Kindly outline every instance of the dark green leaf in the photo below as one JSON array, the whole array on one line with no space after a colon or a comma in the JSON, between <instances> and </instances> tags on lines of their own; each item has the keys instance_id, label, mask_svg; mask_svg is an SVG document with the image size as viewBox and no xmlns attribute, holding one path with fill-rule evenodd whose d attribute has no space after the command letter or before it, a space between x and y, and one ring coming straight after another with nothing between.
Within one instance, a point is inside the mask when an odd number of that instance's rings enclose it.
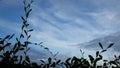
<instances>
[{"instance_id":1,"label":"dark green leaf","mask_svg":"<svg viewBox=\"0 0 120 68\"><path fill-rule=\"evenodd\" d=\"M55 62L53 62L52 67L54 68L56 66Z\"/></svg>"},{"instance_id":2,"label":"dark green leaf","mask_svg":"<svg viewBox=\"0 0 120 68\"><path fill-rule=\"evenodd\" d=\"M48 50L50 49L46 47L44 49Z\"/></svg>"},{"instance_id":3,"label":"dark green leaf","mask_svg":"<svg viewBox=\"0 0 120 68\"><path fill-rule=\"evenodd\" d=\"M111 43L107 48L109 48L113 46L114 44L115 43Z\"/></svg>"},{"instance_id":4,"label":"dark green leaf","mask_svg":"<svg viewBox=\"0 0 120 68\"><path fill-rule=\"evenodd\" d=\"M32 5L33 1L34 0L31 0L30 4L31 3Z\"/></svg>"},{"instance_id":5,"label":"dark green leaf","mask_svg":"<svg viewBox=\"0 0 120 68\"><path fill-rule=\"evenodd\" d=\"M22 15L21 18L23 21L26 21L24 17Z\"/></svg>"},{"instance_id":6,"label":"dark green leaf","mask_svg":"<svg viewBox=\"0 0 120 68\"><path fill-rule=\"evenodd\" d=\"M39 60L43 63L46 63L42 60Z\"/></svg>"},{"instance_id":7,"label":"dark green leaf","mask_svg":"<svg viewBox=\"0 0 120 68\"><path fill-rule=\"evenodd\" d=\"M25 13L27 9L25 6L24 9Z\"/></svg>"},{"instance_id":8,"label":"dark green leaf","mask_svg":"<svg viewBox=\"0 0 120 68\"><path fill-rule=\"evenodd\" d=\"M27 41L31 36L30 34L27 38Z\"/></svg>"},{"instance_id":9,"label":"dark green leaf","mask_svg":"<svg viewBox=\"0 0 120 68\"><path fill-rule=\"evenodd\" d=\"M16 48L17 46L17 44L16 42L13 48L13 52Z\"/></svg>"},{"instance_id":10,"label":"dark green leaf","mask_svg":"<svg viewBox=\"0 0 120 68\"><path fill-rule=\"evenodd\" d=\"M4 44L4 40L0 40L0 44Z\"/></svg>"},{"instance_id":11,"label":"dark green leaf","mask_svg":"<svg viewBox=\"0 0 120 68\"><path fill-rule=\"evenodd\" d=\"M31 9L27 12L29 13L33 10Z\"/></svg>"},{"instance_id":12,"label":"dark green leaf","mask_svg":"<svg viewBox=\"0 0 120 68\"><path fill-rule=\"evenodd\" d=\"M96 58L99 54L99 51L96 52Z\"/></svg>"},{"instance_id":13,"label":"dark green leaf","mask_svg":"<svg viewBox=\"0 0 120 68\"><path fill-rule=\"evenodd\" d=\"M103 60L103 62L108 62L108 60Z\"/></svg>"},{"instance_id":14,"label":"dark green leaf","mask_svg":"<svg viewBox=\"0 0 120 68\"><path fill-rule=\"evenodd\" d=\"M29 15L32 10L31 8L27 13L26 16L27 19Z\"/></svg>"},{"instance_id":15,"label":"dark green leaf","mask_svg":"<svg viewBox=\"0 0 120 68\"><path fill-rule=\"evenodd\" d=\"M27 36L28 34L26 30L25 29L24 31Z\"/></svg>"},{"instance_id":16,"label":"dark green leaf","mask_svg":"<svg viewBox=\"0 0 120 68\"><path fill-rule=\"evenodd\" d=\"M17 37L16 39L17 43L19 41Z\"/></svg>"},{"instance_id":17,"label":"dark green leaf","mask_svg":"<svg viewBox=\"0 0 120 68\"><path fill-rule=\"evenodd\" d=\"M108 50L102 50L101 53L105 52L106 51Z\"/></svg>"},{"instance_id":18,"label":"dark green leaf","mask_svg":"<svg viewBox=\"0 0 120 68\"><path fill-rule=\"evenodd\" d=\"M102 55L99 55L99 58L102 59Z\"/></svg>"},{"instance_id":19,"label":"dark green leaf","mask_svg":"<svg viewBox=\"0 0 120 68\"><path fill-rule=\"evenodd\" d=\"M30 60L28 56L26 56L26 61L29 62L30 62Z\"/></svg>"},{"instance_id":20,"label":"dark green leaf","mask_svg":"<svg viewBox=\"0 0 120 68\"><path fill-rule=\"evenodd\" d=\"M1 55L0 54L0 58L3 58L5 56Z\"/></svg>"},{"instance_id":21,"label":"dark green leaf","mask_svg":"<svg viewBox=\"0 0 120 68\"><path fill-rule=\"evenodd\" d=\"M0 51L4 49L4 47L0 46Z\"/></svg>"},{"instance_id":22,"label":"dark green leaf","mask_svg":"<svg viewBox=\"0 0 120 68\"><path fill-rule=\"evenodd\" d=\"M37 67L38 65L38 64L34 62L33 61L32 66L36 68L39 68Z\"/></svg>"},{"instance_id":23,"label":"dark green leaf","mask_svg":"<svg viewBox=\"0 0 120 68\"><path fill-rule=\"evenodd\" d=\"M7 35L4 39L4 40L10 37L10 35Z\"/></svg>"},{"instance_id":24,"label":"dark green leaf","mask_svg":"<svg viewBox=\"0 0 120 68\"><path fill-rule=\"evenodd\" d=\"M27 22L26 19L24 22L23 20L24 28Z\"/></svg>"},{"instance_id":25,"label":"dark green leaf","mask_svg":"<svg viewBox=\"0 0 120 68\"><path fill-rule=\"evenodd\" d=\"M28 47L26 51L29 51L31 49L29 48Z\"/></svg>"},{"instance_id":26,"label":"dark green leaf","mask_svg":"<svg viewBox=\"0 0 120 68\"><path fill-rule=\"evenodd\" d=\"M50 65L51 63L52 58L50 58L49 56L48 61Z\"/></svg>"},{"instance_id":27,"label":"dark green leaf","mask_svg":"<svg viewBox=\"0 0 120 68\"><path fill-rule=\"evenodd\" d=\"M18 42L18 46L21 46L21 42L19 40Z\"/></svg>"},{"instance_id":28,"label":"dark green leaf","mask_svg":"<svg viewBox=\"0 0 120 68\"><path fill-rule=\"evenodd\" d=\"M8 43L4 46L10 46L11 44L12 43Z\"/></svg>"},{"instance_id":29,"label":"dark green leaf","mask_svg":"<svg viewBox=\"0 0 120 68\"><path fill-rule=\"evenodd\" d=\"M102 59L100 58L96 58L94 62L94 64L95 64Z\"/></svg>"},{"instance_id":30,"label":"dark green leaf","mask_svg":"<svg viewBox=\"0 0 120 68\"><path fill-rule=\"evenodd\" d=\"M40 47L43 42L41 42L37 45L40 45Z\"/></svg>"},{"instance_id":31,"label":"dark green leaf","mask_svg":"<svg viewBox=\"0 0 120 68\"><path fill-rule=\"evenodd\" d=\"M26 55L27 54L24 50L24 54Z\"/></svg>"},{"instance_id":32,"label":"dark green leaf","mask_svg":"<svg viewBox=\"0 0 120 68\"><path fill-rule=\"evenodd\" d=\"M25 5L26 4L26 0L23 0L23 4Z\"/></svg>"},{"instance_id":33,"label":"dark green leaf","mask_svg":"<svg viewBox=\"0 0 120 68\"><path fill-rule=\"evenodd\" d=\"M27 31L29 31L30 32L34 30L32 29L31 29Z\"/></svg>"},{"instance_id":34,"label":"dark green leaf","mask_svg":"<svg viewBox=\"0 0 120 68\"><path fill-rule=\"evenodd\" d=\"M92 64L94 60L93 56L89 55L89 58L91 62Z\"/></svg>"},{"instance_id":35,"label":"dark green leaf","mask_svg":"<svg viewBox=\"0 0 120 68\"><path fill-rule=\"evenodd\" d=\"M10 36L9 39L9 41L12 37L13 39L13 36L16 34L14 34Z\"/></svg>"},{"instance_id":36,"label":"dark green leaf","mask_svg":"<svg viewBox=\"0 0 120 68\"><path fill-rule=\"evenodd\" d=\"M118 65L117 64L115 61L110 61L110 64Z\"/></svg>"},{"instance_id":37,"label":"dark green leaf","mask_svg":"<svg viewBox=\"0 0 120 68\"><path fill-rule=\"evenodd\" d=\"M25 26L23 24L21 29L23 30Z\"/></svg>"},{"instance_id":38,"label":"dark green leaf","mask_svg":"<svg viewBox=\"0 0 120 68\"><path fill-rule=\"evenodd\" d=\"M101 43L99 41L99 45L103 50L103 47Z\"/></svg>"},{"instance_id":39,"label":"dark green leaf","mask_svg":"<svg viewBox=\"0 0 120 68\"><path fill-rule=\"evenodd\" d=\"M64 62L69 65L70 65L69 60L70 62L71 58L69 58Z\"/></svg>"},{"instance_id":40,"label":"dark green leaf","mask_svg":"<svg viewBox=\"0 0 120 68\"><path fill-rule=\"evenodd\" d=\"M24 38L24 35L22 34L21 33L20 38Z\"/></svg>"},{"instance_id":41,"label":"dark green leaf","mask_svg":"<svg viewBox=\"0 0 120 68\"><path fill-rule=\"evenodd\" d=\"M30 8L30 2L27 6L27 8Z\"/></svg>"},{"instance_id":42,"label":"dark green leaf","mask_svg":"<svg viewBox=\"0 0 120 68\"><path fill-rule=\"evenodd\" d=\"M26 24L26 27L30 26L28 25L30 24Z\"/></svg>"},{"instance_id":43,"label":"dark green leaf","mask_svg":"<svg viewBox=\"0 0 120 68\"><path fill-rule=\"evenodd\" d=\"M24 48L20 48L19 50L24 50Z\"/></svg>"},{"instance_id":44,"label":"dark green leaf","mask_svg":"<svg viewBox=\"0 0 120 68\"><path fill-rule=\"evenodd\" d=\"M62 61L60 60L59 60L55 63L58 64Z\"/></svg>"}]
</instances>

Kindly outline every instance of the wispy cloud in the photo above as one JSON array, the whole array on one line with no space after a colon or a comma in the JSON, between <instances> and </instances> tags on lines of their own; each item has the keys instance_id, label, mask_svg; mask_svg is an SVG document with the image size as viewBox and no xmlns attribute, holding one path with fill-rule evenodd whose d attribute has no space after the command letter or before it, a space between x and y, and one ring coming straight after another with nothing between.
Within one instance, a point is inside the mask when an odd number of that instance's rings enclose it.
<instances>
[{"instance_id":1,"label":"wispy cloud","mask_svg":"<svg viewBox=\"0 0 120 68\"><path fill-rule=\"evenodd\" d=\"M116 28L118 28L120 23L119 22L119 12L118 7L119 8L118 2L111 0L108 2L104 0L99 1L99 4L98 2L94 0L90 1L79 0L75 1L71 0L72 1L65 0L67 1L61 0L52 0L50 1L46 0L44 1L42 0L33 6L34 8L35 14L34 12L31 18L31 21L32 23L38 30L35 31L34 34L36 37L34 38L38 40L40 40L38 39L48 42L48 45L52 46L50 47L55 47L63 49L72 49L72 46L69 45L74 45L78 43L81 43L89 41L96 38L103 37L112 33L119 31L120 30ZM76 50L74 49L73 49L74 51ZM40 3L41 5L38 4ZM118 11L116 11L117 9ZM42 7L43 6L45 7ZM38 34L36 35L35 34Z\"/></svg>"},{"instance_id":2,"label":"wispy cloud","mask_svg":"<svg viewBox=\"0 0 120 68\"><path fill-rule=\"evenodd\" d=\"M74 45L86 42L96 38L103 37L110 34L115 32L120 31L118 28L120 27L120 21L119 23L120 13L119 15L120 4L119 6L120 1L112 0L102 0L98 1L94 0L56 0L36 0L34 3L33 7L33 11L31 16L29 20L35 30L32 34L33 34L32 40L37 42L41 42L41 41L45 42L46 45L55 51L57 51L58 50L63 52L65 49L67 54L70 50L73 51L73 54L78 50L80 49L72 45ZM0 23L0 27L1 25L3 29L4 28L12 30L16 30L17 26L13 28L13 25L6 28L5 25L13 24L15 23ZM0 3L7 1L6 2L6 4L12 5L17 5L16 0L14 3L14 0L10 1L6 0L3 0ZM18 24L17 22L15 25Z\"/></svg>"},{"instance_id":3,"label":"wispy cloud","mask_svg":"<svg viewBox=\"0 0 120 68\"><path fill-rule=\"evenodd\" d=\"M15 32L19 33L20 32L20 28L21 24L19 23L17 23L13 22L15 23L5 20L1 19L3 20L0 19L0 27L1 31L0 29L1 33L1 34L5 35L6 34L7 35L9 33L17 33Z\"/></svg>"}]
</instances>

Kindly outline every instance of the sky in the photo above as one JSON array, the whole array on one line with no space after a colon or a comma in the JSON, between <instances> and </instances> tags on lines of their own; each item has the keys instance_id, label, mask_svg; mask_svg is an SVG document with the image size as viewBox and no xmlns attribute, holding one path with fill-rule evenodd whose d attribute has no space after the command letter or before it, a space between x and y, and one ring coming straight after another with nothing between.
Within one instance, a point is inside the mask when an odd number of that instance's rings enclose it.
<instances>
[{"instance_id":1,"label":"sky","mask_svg":"<svg viewBox=\"0 0 120 68\"><path fill-rule=\"evenodd\" d=\"M75 55L78 54L80 54L76 52L80 49L75 45L83 43L88 42L94 39L104 37L113 33L118 32L120 31L119 26L120 28L120 12L120 0L77 0L34 0L32 7L33 10L30 16L29 21L30 25L32 26L34 30L32 33L32 35L31 40L37 42L45 42L42 44L46 46L55 53L58 52L65 54ZM24 15L23 6L22 1L18 0L0 0L0 37L2 37L8 34L12 34L15 33L19 34L22 20L21 21L20 16ZM39 47L33 47L38 50L39 50Z\"/></svg>"}]
</instances>

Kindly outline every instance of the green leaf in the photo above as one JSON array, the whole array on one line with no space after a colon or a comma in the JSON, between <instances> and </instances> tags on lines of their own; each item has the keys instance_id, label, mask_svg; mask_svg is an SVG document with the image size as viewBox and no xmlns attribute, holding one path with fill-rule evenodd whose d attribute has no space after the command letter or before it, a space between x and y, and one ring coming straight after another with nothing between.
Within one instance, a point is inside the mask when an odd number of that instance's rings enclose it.
<instances>
[{"instance_id":1,"label":"green leaf","mask_svg":"<svg viewBox=\"0 0 120 68\"><path fill-rule=\"evenodd\" d=\"M19 40L18 42L18 46L21 46L21 42Z\"/></svg>"},{"instance_id":2,"label":"green leaf","mask_svg":"<svg viewBox=\"0 0 120 68\"><path fill-rule=\"evenodd\" d=\"M105 52L106 51L108 50L102 50L101 53Z\"/></svg>"},{"instance_id":3,"label":"green leaf","mask_svg":"<svg viewBox=\"0 0 120 68\"><path fill-rule=\"evenodd\" d=\"M113 46L114 44L115 43L111 43L107 48L109 48Z\"/></svg>"},{"instance_id":4,"label":"green leaf","mask_svg":"<svg viewBox=\"0 0 120 68\"><path fill-rule=\"evenodd\" d=\"M26 5L26 0L23 0L23 4Z\"/></svg>"},{"instance_id":5,"label":"green leaf","mask_svg":"<svg viewBox=\"0 0 120 68\"><path fill-rule=\"evenodd\" d=\"M25 13L27 9L25 6L24 9Z\"/></svg>"},{"instance_id":6,"label":"green leaf","mask_svg":"<svg viewBox=\"0 0 120 68\"><path fill-rule=\"evenodd\" d=\"M38 64L34 62L32 62L32 65L33 67L38 68L37 65L38 67Z\"/></svg>"},{"instance_id":7,"label":"green leaf","mask_svg":"<svg viewBox=\"0 0 120 68\"><path fill-rule=\"evenodd\" d=\"M4 39L4 40L10 37L10 35L7 35Z\"/></svg>"},{"instance_id":8,"label":"green leaf","mask_svg":"<svg viewBox=\"0 0 120 68\"><path fill-rule=\"evenodd\" d=\"M49 56L48 61L50 65L51 63L52 58L50 58Z\"/></svg>"},{"instance_id":9,"label":"green leaf","mask_svg":"<svg viewBox=\"0 0 120 68\"><path fill-rule=\"evenodd\" d=\"M0 46L0 51L5 47Z\"/></svg>"},{"instance_id":10,"label":"green leaf","mask_svg":"<svg viewBox=\"0 0 120 68\"><path fill-rule=\"evenodd\" d=\"M93 56L89 55L89 58L91 62L92 64L94 60Z\"/></svg>"},{"instance_id":11,"label":"green leaf","mask_svg":"<svg viewBox=\"0 0 120 68\"><path fill-rule=\"evenodd\" d=\"M29 48L28 47L26 51L29 51L31 49Z\"/></svg>"},{"instance_id":12,"label":"green leaf","mask_svg":"<svg viewBox=\"0 0 120 68\"><path fill-rule=\"evenodd\" d=\"M29 15L32 10L31 8L27 13L26 16L27 19Z\"/></svg>"},{"instance_id":13,"label":"green leaf","mask_svg":"<svg viewBox=\"0 0 120 68\"><path fill-rule=\"evenodd\" d=\"M30 34L27 38L27 41L31 36Z\"/></svg>"},{"instance_id":14,"label":"green leaf","mask_svg":"<svg viewBox=\"0 0 120 68\"><path fill-rule=\"evenodd\" d=\"M117 64L115 61L110 61L110 64L118 65Z\"/></svg>"},{"instance_id":15,"label":"green leaf","mask_svg":"<svg viewBox=\"0 0 120 68\"><path fill-rule=\"evenodd\" d=\"M30 32L34 30L32 29L31 29L27 31L29 31Z\"/></svg>"},{"instance_id":16,"label":"green leaf","mask_svg":"<svg viewBox=\"0 0 120 68\"><path fill-rule=\"evenodd\" d=\"M102 59L102 55L99 55L99 58Z\"/></svg>"},{"instance_id":17,"label":"green leaf","mask_svg":"<svg viewBox=\"0 0 120 68\"><path fill-rule=\"evenodd\" d=\"M20 38L24 38L24 35L22 34L21 33Z\"/></svg>"},{"instance_id":18,"label":"green leaf","mask_svg":"<svg viewBox=\"0 0 120 68\"><path fill-rule=\"evenodd\" d=\"M23 30L25 26L23 24L21 28Z\"/></svg>"},{"instance_id":19,"label":"green leaf","mask_svg":"<svg viewBox=\"0 0 120 68\"><path fill-rule=\"evenodd\" d=\"M13 36L16 34L14 34L10 36L9 39L9 41L12 37L13 39Z\"/></svg>"},{"instance_id":20,"label":"green leaf","mask_svg":"<svg viewBox=\"0 0 120 68\"><path fill-rule=\"evenodd\" d=\"M3 58L5 56L1 55L0 54L0 58Z\"/></svg>"},{"instance_id":21,"label":"green leaf","mask_svg":"<svg viewBox=\"0 0 120 68\"><path fill-rule=\"evenodd\" d=\"M99 41L99 45L103 50L103 47L101 43Z\"/></svg>"},{"instance_id":22,"label":"green leaf","mask_svg":"<svg viewBox=\"0 0 120 68\"><path fill-rule=\"evenodd\" d=\"M17 43L19 41L17 37L16 39Z\"/></svg>"},{"instance_id":23,"label":"green leaf","mask_svg":"<svg viewBox=\"0 0 120 68\"><path fill-rule=\"evenodd\" d=\"M24 27L26 25L27 21L25 21L27 20L23 21Z\"/></svg>"},{"instance_id":24,"label":"green leaf","mask_svg":"<svg viewBox=\"0 0 120 68\"><path fill-rule=\"evenodd\" d=\"M30 60L28 56L26 56L26 61L29 62L30 62Z\"/></svg>"},{"instance_id":25,"label":"green leaf","mask_svg":"<svg viewBox=\"0 0 120 68\"><path fill-rule=\"evenodd\" d=\"M96 58L99 54L99 51L96 52Z\"/></svg>"},{"instance_id":26,"label":"green leaf","mask_svg":"<svg viewBox=\"0 0 120 68\"><path fill-rule=\"evenodd\" d=\"M50 49L46 47L44 49L48 50Z\"/></svg>"},{"instance_id":27,"label":"green leaf","mask_svg":"<svg viewBox=\"0 0 120 68\"><path fill-rule=\"evenodd\" d=\"M20 48L19 50L24 50L24 48Z\"/></svg>"},{"instance_id":28,"label":"green leaf","mask_svg":"<svg viewBox=\"0 0 120 68\"><path fill-rule=\"evenodd\" d=\"M51 66L54 68L55 68L56 65L54 61L53 64Z\"/></svg>"},{"instance_id":29,"label":"green leaf","mask_svg":"<svg viewBox=\"0 0 120 68\"><path fill-rule=\"evenodd\" d=\"M59 60L55 63L58 64L62 61L60 60Z\"/></svg>"},{"instance_id":30,"label":"green leaf","mask_svg":"<svg viewBox=\"0 0 120 68\"><path fill-rule=\"evenodd\" d=\"M4 46L10 46L11 44L12 43L8 43Z\"/></svg>"},{"instance_id":31,"label":"green leaf","mask_svg":"<svg viewBox=\"0 0 120 68\"><path fill-rule=\"evenodd\" d=\"M33 10L31 9L27 12L29 13Z\"/></svg>"},{"instance_id":32,"label":"green leaf","mask_svg":"<svg viewBox=\"0 0 120 68\"><path fill-rule=\"evenodd\" d=\"M27 36L28 34L26 30L25 29L24 31Z\"/></svg>"},{"instance_id":33,"label":"green leaf","mask_svg":"<svg viewBox=\"0 0 120 68\"><path fill-rule=\"evenodd\" d=\"M16 48L17 46L17 44L16 42L13 48L13 52Z\"/></svg>"},{"instance_id":34,"label":"green leaf","mask_svg":"<svg viewBox=\"0 0 120 68\"><path fill-rule=\"evenodd\" d=\"M4 44L4 40L0 40L0 44Z\"/></svg>"},{"instance_id":35,"label":"green leaf","mask_svg":"<svg viewBox=\"0 0 120 68\"><path fill-rule=\"evenodd\" d=\"M30 8L30 2L27 6L27 8Z\"/></svg>"},{"instance_id":36,"label":"green leaf","mask_svg":"<svg viewBox=\"0 0 120 68\"><path fill-rule=\"evenodd\" d=\"M108 60L103 60L103 62L108 62Z\"/></svg>"},{"instance_id":37,"label":"green leaf","mask_svg":"<svg viewBox=\"0 0 120 68\"><path fill-rule=\"evenodd\" d=\"M30 26L28 25L30 24L26 24L26 27Z\"/></svg>"},{"instance_id":38,"label":"green leaf","mask_svg":"<svg viewBox=\"0 0 120 68\"><path fill-rule=\"evenodd\" d=\"M22 15L21 18L23 21L26 21L24 17Z\"/></svg>"},{"instance_id":39,"label":"green leaf","mask_svg":"<svg viewBox=\"0 0 120 68\"><path fill-rule=\"evenodd\" d=\"M30 3L32 4L34 1L32 0L31 1Z\"/></svg>"},{"instance_id":40,"label":"green leaf","mask_svg":"<svg viewBox=\"0 0 120 68\"><path fill-rule=\"evenodd\" d=\"M65 62L67 65L71 65L69 62L71 59L72 58L68 58Z\"/></svg>"},{"instance_id":41,"label":"green leaf","mask_svg":"<svg viewBox=\"0 0 120 68\"><path fill-rule=\"evenodd\" d=\"M39 60L43 63L46 63L42 60Z\"/></svg>"}]
</instances>

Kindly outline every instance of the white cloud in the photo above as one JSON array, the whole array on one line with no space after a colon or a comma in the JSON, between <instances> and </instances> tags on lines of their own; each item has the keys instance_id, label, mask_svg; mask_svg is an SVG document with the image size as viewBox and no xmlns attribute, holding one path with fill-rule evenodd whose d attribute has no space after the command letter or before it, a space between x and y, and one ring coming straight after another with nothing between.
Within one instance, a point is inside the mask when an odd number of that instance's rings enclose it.
<instances>
[{"instance_id":1,"label":"white cloud","mask_svg":"<svg viewBox=\"0 0 120 68\"><path fill-rule=\"evenodd\" d=\"M51 0L53 1L49 1L50 5L51 6L46 5L44 6L48 6L43 8L42 6L34 5L34 11L32 16L30 20L32 23L38 30L37 30L32 34L35 36L34 39L42 41L42 40L46 42L48 46L54 47L60 49L60 48L64 50L65 49L70 49L75 51L76 47L72 49L72 46L69 45L74 45L80 43L86 42L96 38L103 37L112 33L119 31L118 27L120 27L119 24L119 11L116 11L119 5L115 4L115 2L112 4L112 2L114 1L110 0L110 2L100 1L100 4L98 4L98 2L94 0L90 1L82 1L84 0L79 1L75 1L71 0L72 1L67 1L59 0L61 1L55 0ZM116 6L116 9L115 9L112 7L110 6ZM110 9L110 10L108 9L109 7ZM106 5L107 2L107 7ZM40 2L42 2L41 0ZM110 5L111 3L112 5Z\"/></svg>"},{"instance_id":2,"label":"white cloud","mask_svg":"<svg viewBox=\"0 0 120 68\"><path fill-rule=\"evenodd\" d=\"M103 12L93 13L91 13L91 17L93 17L98 25L99 25L100 30L101 28L100 32L107 33L107 34L117 32L115 31L119 31L118 27L120 27L119 23L120 25L119 19L119 15L118 17L119 13L118 12L104 11Z\"/></svg>"}]
</instances>

